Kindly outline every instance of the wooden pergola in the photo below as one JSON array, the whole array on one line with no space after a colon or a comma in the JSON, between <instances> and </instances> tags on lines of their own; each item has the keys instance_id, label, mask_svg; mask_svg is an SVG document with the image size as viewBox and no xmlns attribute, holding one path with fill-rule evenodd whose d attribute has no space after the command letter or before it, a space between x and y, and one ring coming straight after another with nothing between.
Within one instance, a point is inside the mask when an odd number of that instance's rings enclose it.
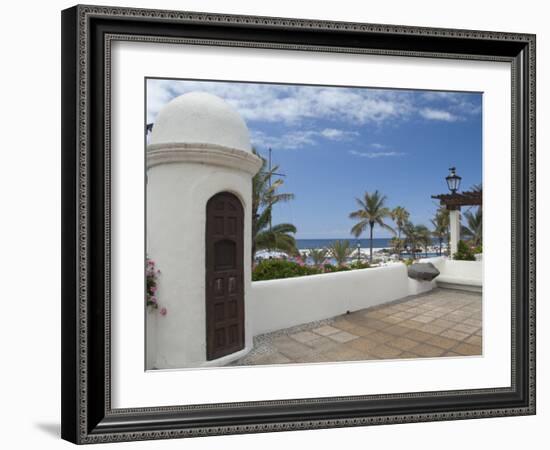
<instances>
[{"instance_id":1,"label":"wooden pergola","mask_svg":"<svg viewBox=\"0 0 550 450\"><path fill-rule=\"evenodd\" d=\"M452 210L458 209L462 206L482 206L482 191L466 191L466 192L447 194L432 195L431 198L436 199L440 201L440 205L445 206L447 209Z\"/></svg>"},{"instance_id":2,"label":"wooden pergola","mask_svg":"<svg viewBox=\"0 0 550 450\"><path fill-rule=\"evenodd\" d=\"M458 242L460 238L460 208L463 206L482 206L482 191L468 191L460 193L456 192L449 194L432 195L431 197L440 201L440 205L443 206L450 211L449 219L450 223L450 240L449 244L450 248L450 254L453 255L457 250Z\"/></svg>"}]
</instances>

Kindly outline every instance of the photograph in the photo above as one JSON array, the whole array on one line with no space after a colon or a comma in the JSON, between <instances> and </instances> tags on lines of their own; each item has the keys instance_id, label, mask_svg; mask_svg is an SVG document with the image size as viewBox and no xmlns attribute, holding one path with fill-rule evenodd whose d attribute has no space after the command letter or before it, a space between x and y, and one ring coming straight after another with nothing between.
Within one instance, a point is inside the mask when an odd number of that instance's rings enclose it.
<instances>
[{"instance_id":1,"label":"photograph","mask_svg":"<svg viewBox=\"0 0 550 450\"><path fill-rule=\"evenodd\" d=\"M461 422L495 429L485 435L522 446L525 433L496 433L501 419L511 423L536 414L536 110L537 34L544 26L530 26L516 7L507 22L485 8L458 8L440 24L404 2L404 10L381 15L353 6L348 15L328 13L295 4L287 15L216 8L170 9L90 5L67 6L61 13L61 228L61 304L58 322L44 321L53 330L61 329L57 374L61 371L61 438L76 444L141 441L264 433L265 438L298 434L308 437L326 428L349 435L359 428L376 426L367 439L380 434L378 446L387 441L385 425L420 427L416 438L406 438L402 443L425 442L426 428L443 430L433 442L448 442L449 429ZM481 440L475 434L457 431L472 442L453 440L461 449Z\"/></svg>"},{"instance_id":2,"label":"photograph","mask_svg":"<svg viewBox=\"0 0 550 450\"><path fill-rule=\"evenodd\" d=\"M145 228L144 282L145 371L244 366L365 362L380 364L387 360L413 360L421 358L478 358L483 356L483 92L402 89L371 86L340 86L146 77L145 81L144 155L145 161Z\"/></svg>"}]
</instances>

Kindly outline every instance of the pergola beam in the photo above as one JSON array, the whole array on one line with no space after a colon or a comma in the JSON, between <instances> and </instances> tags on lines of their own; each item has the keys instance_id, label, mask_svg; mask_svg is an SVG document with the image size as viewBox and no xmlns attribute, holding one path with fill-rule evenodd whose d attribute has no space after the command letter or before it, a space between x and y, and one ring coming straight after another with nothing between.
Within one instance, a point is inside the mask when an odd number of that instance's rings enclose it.
<instances>
[{"instance_id":1,"label":"pergola beam","mask_svg":"<svg viewBox=\"0 0 550 450\"><path fill-rule=\"evenodd\" d=\"M432 198L440 200L440 205L453 208L463 206L482 206L482 192L476 191L469 191L460 193L448 194L433 195Z\"/></svg>"}]
</instances>

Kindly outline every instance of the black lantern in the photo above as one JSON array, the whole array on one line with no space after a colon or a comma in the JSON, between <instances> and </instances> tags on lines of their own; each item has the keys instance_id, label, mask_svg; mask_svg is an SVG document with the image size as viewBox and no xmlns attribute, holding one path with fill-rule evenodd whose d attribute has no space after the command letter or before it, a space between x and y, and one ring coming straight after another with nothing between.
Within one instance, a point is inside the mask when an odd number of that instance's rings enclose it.
<instances>
[{"instance_id":1,"label":"black lantern","mask_svg":"<svg viewBox=\"0 0 550 450\"><path fill-rule=\"evenodd\" d=\"M450 167L452 168L449 168L450 173L446 178L446 180L448 187L452 194L455 194L458 190L460 186L461 178L460 176L456 175L456 168L454 167Z\"/></svg>"}]
</instances>

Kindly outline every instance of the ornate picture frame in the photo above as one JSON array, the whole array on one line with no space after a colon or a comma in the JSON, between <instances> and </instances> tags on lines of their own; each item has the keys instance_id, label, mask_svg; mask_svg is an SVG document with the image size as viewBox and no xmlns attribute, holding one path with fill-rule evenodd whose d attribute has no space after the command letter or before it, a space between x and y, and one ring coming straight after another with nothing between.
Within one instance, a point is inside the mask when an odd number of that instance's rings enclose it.
<instances>
[{"instance_id":1,"label":"ornate picture frame","mask_svg":"<svg viewBox=\"0 0 550 450\"><path fill-rule=\"evenodd\" d=\"M339 427L535 414L535 36L530 34L428 28L388 25L121 8L81 5L62 11L62 438L77 444ZM306 398L130 408L112 408L111 301L111 115L111 45L121 41L156 43L160 45L184 43L193 45L324 52L426 58L507 62L511 67L511 152L512 156L511 191L512 266L511 303L511 385L479 389Z\"/></svg>"}]
</instances>

